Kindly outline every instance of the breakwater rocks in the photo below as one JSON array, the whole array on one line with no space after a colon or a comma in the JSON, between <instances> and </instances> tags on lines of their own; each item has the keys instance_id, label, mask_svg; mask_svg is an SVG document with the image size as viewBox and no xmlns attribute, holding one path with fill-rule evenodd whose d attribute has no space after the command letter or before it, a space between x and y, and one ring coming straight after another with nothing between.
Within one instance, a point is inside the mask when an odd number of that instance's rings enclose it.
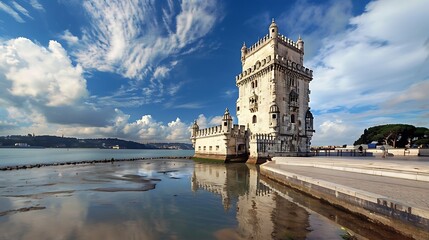
<instances>
[{"instance_id":1,"label":"breakwater rocks","mask_svg":"<svg viewBox=\"0 0 429 240\"><path fill-rule=\"evenodd\" d=\"M122 159L113 159L115 158L100 160L95 160L73 161L62 162L48 163L44 163L30 164L11 166L0 167L0 171L22 170L50 166L56 166L73 165L92 164L101 163L105 163L124 162L135 161L146 160L150 160L171 159L192 159L192 157L191 156L181 157L176 156L172 157L171 156L167 156L165 157L144 157L140 158Z\"/></svg>"}]
</instances>

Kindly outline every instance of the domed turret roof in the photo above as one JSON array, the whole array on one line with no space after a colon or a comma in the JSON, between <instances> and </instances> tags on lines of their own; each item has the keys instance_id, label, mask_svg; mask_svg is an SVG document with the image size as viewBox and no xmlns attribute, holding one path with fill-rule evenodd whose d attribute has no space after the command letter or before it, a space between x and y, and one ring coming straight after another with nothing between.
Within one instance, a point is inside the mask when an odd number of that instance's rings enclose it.
<instances>
[{"instance_id":1,"label":"domed turret roof","mask_svg":"<svg viewBox=\"0 0 429 240\"><path fill-rule=\"evenodd\" d=\"M310 119L314 119L313 115L310 110L310 108L309 108L306 114L306 118Z\"/></svg>"},{"instance_id":2,"label":"domed turret roof","mask_svg":"<svg viewBox=\"0 0 429 240\"><path fill-rule=\"evenodd\" d=\"M223 118L223 120L232 120L232 118L229 112L228 108L226 108Z\"/></svg>"},{"instance_id":3,"label":"domed turret roof","mask_svg":"<svg viewBox=\"0 0 429 240\"><path fill-rule=\"evenodd\" d=\"M273 27L277 28L277 24L275 22L273 17L272 22L269 27L270 28L275 28Z\"/></svg>"},{"instance_id":4,"label":"domed turret roof","mask_svg":"<svg viewBox=\"0 0 429 240\"><path fill-rule=\"evenodd\" d=\"M199 127L197 123L197 120L195 120L192 126L193 129L198 129Z\"/></svg>"},{"instance_id":5,"label":"domed turret roof","mask_svg":"<svg viewBox=\"0 0 429 240\"><path fill-rule=\"evenodd\" d=\"M273 113L278 113L280 112L279 108L275 102L274 101L270 107L270 111L268 112Z\"/></svg>"}]
</instances>

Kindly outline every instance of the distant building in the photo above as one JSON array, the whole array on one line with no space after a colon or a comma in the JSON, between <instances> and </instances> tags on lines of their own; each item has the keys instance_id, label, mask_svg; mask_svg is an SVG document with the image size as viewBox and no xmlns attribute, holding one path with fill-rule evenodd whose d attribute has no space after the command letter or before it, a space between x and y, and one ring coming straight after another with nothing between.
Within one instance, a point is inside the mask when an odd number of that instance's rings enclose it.
<instances>
[{"instance_id":1,"label":"distant building","mask_svg":"<svg viewBox=\"0 0 429 240\"><path fill-rule=\"evenodd\" d=\"M112 146L112 149L120 149L120 146L119 145L116 145Z\"/></svg>"},{"instance_id":2,"label":"distant building","mask_svg":"<svg viewBox=\"0 0 429 240\"><path fill-rule=\"evenodd\" d=\"M300 36L296 42L278 33L277 25L273 20L269 28L269 33L250 47L242 46L241 51L242 72L236 78L236 85L239 91L236 107L236 112L238 120L238 125L233 125L232 118L228 109L225 110L221 125L200 130L197 123L193 123L191 139L195 149L195 157L224 160L224 161L243 160L253 163L258 163L274 156L307 156L310 151L311 139L313 135L313 116L309 107L310 95L309 84L312 79L312 70L303 67L304 44Z\"/></svg>"},{"instance_id":3,"label":"distant building","mask_svg":"<svg viewBox=\"0 0 429 240\"><path fill-rule=\"evenodd\" d=\"M26 143L15 143L14 146L17 147L30 147L30 145Z\"/></svg>"}]
</instances>

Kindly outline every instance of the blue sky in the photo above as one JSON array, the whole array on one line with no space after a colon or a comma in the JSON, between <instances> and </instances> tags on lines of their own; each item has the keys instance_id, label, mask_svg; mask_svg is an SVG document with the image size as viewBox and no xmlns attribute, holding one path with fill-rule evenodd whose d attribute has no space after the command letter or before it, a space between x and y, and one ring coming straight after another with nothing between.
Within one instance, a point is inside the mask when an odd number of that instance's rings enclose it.
<instances>
[{"instance_id":1,"label":"blue sky","mask_svg":"<svg viewBox=\"0 0 429 240\"><path fill-rule=\"evenodd\" d=\"M225 107L233 109L238 95L234 77L241 72L240 49L243 43L252 44L267 33L271 19L275 18L280 33L296 40L300 34L305 42L304 64L315 72L311 86L310 104L314 114L316 132L312 145L330 145L349 144L358 138L365 128L375 125L393 123L403 123L429 127L429 17L429 1L414 0L346 1L261 1L150 1L94 0L90 1L68 0L20 0L10 1L0 0L0 135L36 133L82 137L115 137L142 142L189 142L189 126L195 118L202 127L218 124Z\"/></svg>"}]
</instances>

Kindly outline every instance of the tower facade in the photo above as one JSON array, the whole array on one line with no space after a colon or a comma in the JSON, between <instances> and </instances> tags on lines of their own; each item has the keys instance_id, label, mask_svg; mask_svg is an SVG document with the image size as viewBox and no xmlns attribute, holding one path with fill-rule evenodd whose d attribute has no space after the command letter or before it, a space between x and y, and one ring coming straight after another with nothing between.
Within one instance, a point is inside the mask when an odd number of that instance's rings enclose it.
<instances>
[{"instance_id":1,"label":"tower facade","mask_svg":"<svg viewBox=\"0 0 429 240\"><path fill-rule=\"evenodd\" d=\"M309 108L310 96L309 85L312 79L312 71L303 65L304 53L304 42L300 36L296 42L279 33L277 25L273 20L268 29L268 34L261 38L254 45L247 47L244 43L241 49L242 72L236 77L236 84L239 94L236 104L236 112L239 128L245 129L244 140L245 144L239 148L244 148L250 162L259 162L274 156L299 156L308 155L313 134L313 116Z\"/></svg>"}]
</instances>

